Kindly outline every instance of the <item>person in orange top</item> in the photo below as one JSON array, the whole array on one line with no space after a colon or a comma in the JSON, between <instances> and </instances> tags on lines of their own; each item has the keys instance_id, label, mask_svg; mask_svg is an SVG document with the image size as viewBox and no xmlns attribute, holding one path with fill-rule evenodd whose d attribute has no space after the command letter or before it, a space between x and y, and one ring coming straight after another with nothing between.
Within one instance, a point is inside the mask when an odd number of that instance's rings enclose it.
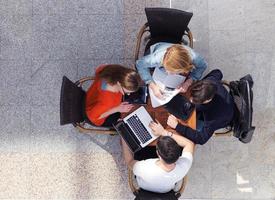
<instances>
[{"instance_id":1,"label":"person in orange top","mask_svg":"<svg viewBox=\"0 0 275 200\"><path fill-rule=\"evenodd\" d=\"M85 105L86 115L89 121L93 125L100 126L109 127L120 118L121 113L129 112L134 106L126 102L122 102L123 95L137 91L141 83L141 79L139 75L135 70L119 65L100 65L96 70L95 80L94 81L88 90L86 94L86 99Z\"/></svg>"}]
</instances>

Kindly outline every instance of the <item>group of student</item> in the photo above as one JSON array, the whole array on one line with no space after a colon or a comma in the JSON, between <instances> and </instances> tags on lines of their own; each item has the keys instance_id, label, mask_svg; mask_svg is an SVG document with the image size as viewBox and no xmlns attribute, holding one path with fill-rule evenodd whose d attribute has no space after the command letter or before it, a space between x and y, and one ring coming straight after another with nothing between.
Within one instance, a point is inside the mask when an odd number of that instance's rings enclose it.
<instances>
[{"instance_id":1,"label":"group of student","mask_svg":"<svg viewBox=\"0 0 275 200\"><path fill-rule=\"evenodd\" d=\"M139 187L145 190L160 193L165 193L174 189L187 173L192 164L194 148L194 144L205 144L213 134L215 130L228 126L233 119L234 107L233 99L221 83L223 76L221 71L217 69L213 70L202 78L203 72L207 69L207 64L202 56L186 45L165 43L161 42L155 44L150 47L150 52L145 56L136 61L136 65L137 71L120 65L102 65L97 67L96 71L95 80L87 91L86 100L86 111L87 121L93 125L100 126L110 126L120 118L121 113L129 113L134 106L122 100L124 95L137 91L140 85L145 83L153 92L159 98L164 98L161 89L154 81L150 73L150 68L159 68L169 74L181 74L187 77L180 87L181 93L188 93L188 101L196 108L197 126L195 130L178 122L180 118L184 119L186 116L186 97L180 94L176 95L165 107L170 114L166 123L179 134L174 134L165 129L159 122L151 122L150 127L155 135L160 136L157 142L156 149L157 158L152 158L144 160L137 160L122 139L122 148L124 157L127 164L133 171L136 177Z\"/></svg>"}]
</instances>

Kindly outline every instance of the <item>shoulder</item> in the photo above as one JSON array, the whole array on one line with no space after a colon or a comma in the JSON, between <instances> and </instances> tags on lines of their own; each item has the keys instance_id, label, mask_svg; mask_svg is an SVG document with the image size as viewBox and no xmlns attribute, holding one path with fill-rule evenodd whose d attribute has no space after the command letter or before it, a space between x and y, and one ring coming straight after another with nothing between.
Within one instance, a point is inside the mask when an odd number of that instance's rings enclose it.
<instances>
[{"instance_id":1,"label":"shoulder","mask_svg":"<svg viewBox=\"0 0 275 200\"><path fill-rule=\"evenodd\" d=\"M190 47L186 45L182 45L188 52L192 60L197 59L198 56L199 58L199 55L195 50Z\"/></svg>"},{"instance_id":2,"label":"shoulder","mask_svg":"<svg viewBox=\"0 0 275 200\"><path fill-rule=\"evenodd\" d=\"M221 84L220 81L222 80L223 76L222 72L218 69L215 69L213 70L206 75L203 79L205 79L215 81Z\"/></svg>"},{"instance_id":3,"label":"shoulder","mask_svg":"<svg viewBox=\"0 0 275 200\"><path fill-rule=\"evenodd\" d=\"M151 46L150 49L150 53L153 54L151 53L161 52L165 52L167 49L168 48L172 46L173 45L172 43L160 42L158 43L157 43Z\"/></svg>"},{"instance_id":4,"label":"shoulder","mask_svg":"<svg viewBox=\"0 0 275 200\"><path fill-rule=\"evenodd\" d=\"M181 156L177 162L176 163L180 165L184 165L191 166L191 165L193 161L193 155L189 152L183 152Z\"/></svg>"},{"instance_id":5,"label":"shoulder","mask_svg":"<svg viewBox=\"0 0 275 200\"><path fill-rule=\"evenodd\" d=\"M148 171L148 169L153 168L156 166L155 163L155 161L158 159L148 159L146 160L138 161L134 164L133 169L133 173L137 175L141 174L139 173L145 173L143 172Z\"/></svg>"}]
</instances>

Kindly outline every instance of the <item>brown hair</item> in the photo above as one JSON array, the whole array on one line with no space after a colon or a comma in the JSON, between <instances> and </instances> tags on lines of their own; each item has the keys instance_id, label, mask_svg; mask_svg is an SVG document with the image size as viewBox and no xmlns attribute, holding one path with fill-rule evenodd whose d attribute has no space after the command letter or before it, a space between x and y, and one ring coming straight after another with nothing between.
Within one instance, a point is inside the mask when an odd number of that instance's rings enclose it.
<instances>
[{"instance_id":1,"label":"brown hair","mask_svg":"<svg viewBox=\"0 0 275 200\"><path fill-rule=\"evenodd\" d=\"M170 164L175 163L181 155L182 153L182 148L178 145L176 141L170 137L166 136L163 136L159 137L156 148L157 150L158 155L162 158L165 163Z\"/></svg>"},{"instance_id":2,"label":"brown hair","mask_svg":"<svg viewBox=\"0 0 275 200\"><path fill-rule=\"evenodd\" d=\"M188 50L181 45L179 44L175 44L170 47L167 50L164 56L163 61L163 65L165 68L166 69L172 72L179 73L189 73L194 67L190 56Z\"/></svg>"},{"instance_id":3,"label":"brown hair","mask_svg":"<svg viewBox=\"0 0 275 200\"><path fill-rule=\"evenodd\" d=\"M215 95L217 90L217 86L213 81L209 80L202 80L195 82L190 86L188 90L190 91L190 97L192 98L192 102L196 104L201 104L207 100L208 100L212 99Z\"/></svg>"},{"instance_id":4,"label":"brown hair","mask_svg":"<svg viewBox=\"0 0 275 200\"><path fill-rule=\"evenodd\" d=\"M117 84L117 82L119 82L123 88L124 88L131 91L137 91L141 83L141 79L139 75L135 70L119 65L115 64L110 64L112 65L108 65L101 70L98 74L98 75L100 79L104 79L108 84L113 85Z\"/></svg>"}]
</instances>

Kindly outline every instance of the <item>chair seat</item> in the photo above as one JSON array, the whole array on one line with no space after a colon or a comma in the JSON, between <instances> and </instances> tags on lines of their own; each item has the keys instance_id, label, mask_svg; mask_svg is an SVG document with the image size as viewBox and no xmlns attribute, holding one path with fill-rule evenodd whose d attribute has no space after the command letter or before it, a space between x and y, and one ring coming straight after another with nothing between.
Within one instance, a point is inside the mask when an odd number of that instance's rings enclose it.
<instances>
[{"instance_id":1,"label":"chair seat","mask_svg":"<svg viewBox=\"0 0 275 200\"><path fill-rule=\"evenodd\" d=\"M107 131L112 130L116 130L112 127L105 127L95 126L88 123L86 123L86 128L87 128L95 130L100 130L105 131L103 130Z\"/></svg>"}]
</instances>

